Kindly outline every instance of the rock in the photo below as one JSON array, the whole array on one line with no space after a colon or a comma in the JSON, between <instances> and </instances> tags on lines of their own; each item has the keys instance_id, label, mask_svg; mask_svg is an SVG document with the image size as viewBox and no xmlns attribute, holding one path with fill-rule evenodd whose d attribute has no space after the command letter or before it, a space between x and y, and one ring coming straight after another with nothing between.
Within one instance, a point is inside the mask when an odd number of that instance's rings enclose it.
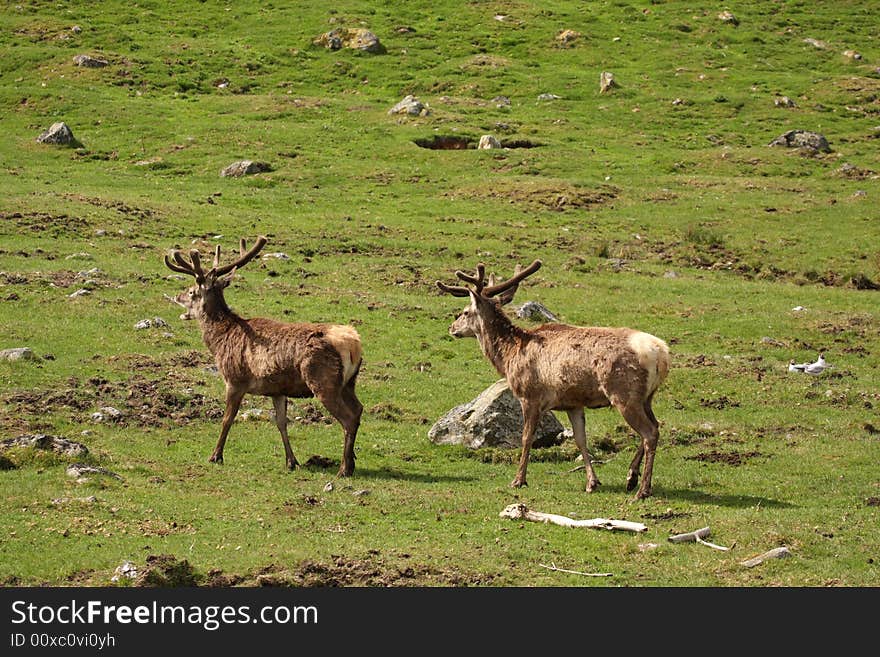
<instances>
[{"instance_id":1,"label":"rock","mask_svg":"<svg viewBox=\"0 0 880 657\"><path fill-rule=\"evenodd\" d=\"M769 146L781 146L791 148L800 148L814 152L830 152L831 150L826 138L819 133L801 130L791 130L770 142Z\"/></svg>"},{"instance_id":2,"label":"rock","mask_svg":"<svg viewBox=\"0 0 880 657\"><path fill-rule=\"evenodd\" d=\"M262 409L258 408L253 408L245 411L240 414L239 418L244 421L257 420L264 420L269 419L269 415Z\"/></svg>"},{"instance_id":3,"label":"rock","mask_svg":"<svg viewBox=\"0 0 880 657\"><path fill-rule=\"evenodd\" d=\"M63 438L45 434L25 434L10 438L0 441L0 451L14 447L25 447L49 451L66 456L73 457L82 457L88 455L88 450L86 446L80 443Z\"/></svg>"},{"instance_id":4,"label":"rock","mask_svg":"<svg viewBox=\"0 0 880 657\"><path fill-rule=\"evenodd\" d=\"M777 107L792 108L797 107L796 103L790 98L786 96L779 96L774 99L774 105Z\"/></svg>"},{"instance_id":5,"label":"rock","mask_svg":"<svg viewBox=\"0 0 880 657\"><path fill-rule=\"evenodd\" d=\"M780 341L768 336L763 336L760 340L762 344L766 344L770 346L779 347L787 347L788 345L784 342Z\"/></svg>"},{"instance_id":6,"label":"rock","mask_svg":"<svg viewBox=\"0 0 880 657\"><path fill-rule=\"evenodd\" d=\"M510 107L511 103L510 99L505 96L497 96L493 98L489 101L494 104L496 108Z\"/></svg>"},{"instance_id":7,"label":"rock","mask_svg":"<svg viewBox=\"0 0 880 657\"><path fill-rule=\"evenodd\" d=\"M842 53L846 57L853 60L862 60L862 55L856 51L852 50L847 50Z\"/></svg>"},{"instance_id":8,"label":"rock","mask_svg":"<svg viewBox=\"0 0 880 657\"><path fill-rule=\"evenodd\" d=\"M133 580L137 578L138 574L137 566L132 562L127 560L115 569L114 574L111 578L111 582L117 582L121 579L126 579Z\"/></svg>"},{"instance_id":9,"label":"rock","mask_svg":"<svg viewBox=\"0 0 880 657\"><path fill-rule=\"evenodd\" d=\"M248 160L244 160L234 162L223 169L220 173L220 177L239 177L259 173L272 171L272 167L267 163Z\"/></svg>"},{"instance_id":10,"label":"rock","mask_svg":"<svg viewBox=\"0 0 880 657\"><path fill-rule=\"evenodd\" d=\"M493 136L488 134L481 136L477 148L480 149L488 149L501 148L502 146L500 142Z\"/></svg>"},{"instance_id":11,"label":"rock","mask_svg":"<svg viewBox=\"0 0 880 657\"><path fill-rule=\"evenodd\" d=\"M138 322L134 326L135 330L139 330L146 329L154 327L156 328L165 327L169 326L167 322L160 317L155 317L151 319L145 319Z\"/></svg>"},{"instance_id":12,"label":"rock","mask_svg":"<svg viewBox=\"0 0 880 657\"><path fill-rule=\"evenodd\" d=\"M548 321L555 322L559 319L544 306L537 302L529 301L521 305L516 311L516 316L523 319L527 319L533 321Z\"/></svg>"},{"instance_id":13,"label":"rock","mask_svg":"<svg viewBox=\"0 0 880 657\"><path fill-rule=\"evenodd\" d=\"M436 422L428 432L428 437L434 444L461 444L473 449L484 447L520 448L523 425L521 405L511 392L506 381L502 379L485 390L475 399L452 409ZM544 447L559 444L563 439L563 428L560 422L550 411L542 417L536 432L534 447Z\"/></svg>"},{"instance_id":14,"label":"rock","mask_svg":"<svg viewBox=\"0 0 880 657\"><path fill-rule=\"evenodd\" d=\"M12 361L27 360L40 360L29 347L21 347L19 348L12 348L0 350L0 360Z\"/></svg>"},{"instance_id":15,"label":"rock","mask_svg":"<svg viewBox=\"0 0 880 657\"><path fill-rule=\"evenodd\" d=\"M80 144L75 138L70 128L63 122L56 122L50 126L48 130L39 135L36 139L37 142L58 145L68 145L75 146Z\"/></svg>"},{"instance_id":16,"label":"rock","mask_svg":"<svg viewBox=\"0 0 880 657\"><path fill-rule=\"evenodd\" d=\"M735 26L739 25L739 21L732 12L726 10L718 13L718 19L724 23L731 24Z\"/></svg>"},{"instance_id":17,"label":"rock","mask_svg":"<svg viewBox=\"0 0 880 657\"><path fill-rule=\"evenodd\" d=\"M604 94L605 93L609 92L612 88L617 86L614 78L614 74L610 72L604 71L600 73L600 93Z\"/></svg>"},{"instance_id":18,"label":"rock","mask_svg":"<svg viewBox=\"0 0 880 657\"><path fill-rule=\"evenodd\" d=\"M826 42L813 38L808 37L808 38L803 39L803 42L813 46L818 49L825 49L829 46Z\"/></svg>"},{"instance_id":19,"label":"rock","mask_svg":"<svg viewBox=\"0 0 880 657\"><path fill-rule=\"evenodd\" d=\"M66 470L66 474L70 477L78 478L78 481L84 479L86 475L97 475L108 476L119 480L123 479L119 475L102 467L88 465L80 463L70 465Z\"/></svg>"},{"instance_id":20,"label":"rock","mask_svg":"<svg viewBox=\"0 0 880 657\"><path fill-rule=\"evenodd\" d=\"M405 114L411 116L427 116L430 112L427 106L412 95L407 95L400 101L387 111L389 115L398 114Z\"/></svg>"},{"instance_id":21,"label":"rock","mask_svg":"<svg viewBox=\"0 0 880 657\"><path fill-rule=\"evenodd\" d=\"M577 39L581 37L581 33L570 29L563 29L557 35L555 39L559 44L565 47L572 45Z\"/></svg>"},{"instance_id":22,"label":"rock","mask_svg":"<svg viewBox=\"0 0 880 657\"><path fill-rule=\"evenodd\" d=\"M76 66L90 68L99 68L108 66L110 63L106 60L95 58L85 54L78 54L73 57L73 62Z\"/></svg>"},{"instance_id":23,"label":"rock","mask_svg":"<svg viewBox=\"0 0 880 657\"><path fill-rule=\"evenodd\" d=\"M354 49L373 54L382 54L387 51L374 33L364 28L336 28L313 39L313 44L326 47L331 50L338 50L344 48Z\"/></svg>"},{"instance_id":24,"label":"rock","mask_svg":"<svg viewBox=\"0 0 880 657\"><path fill-rule=\"evenodd\" d=\"M290 256L285 253L281 252L275 252L271 253L266 253L261 256L262 259L276 259L285 261L290 260Z\"/></svg>"},{"instance_id":25,"label":"rock","mask_svg":"<svg viewBox=\"0 0 880 657\"><path fill-rule=\"evenodd\" d=\"M111 406L105 406L100 408L97 412L91 414L92 421L98 423L106 421L118 422L122 419L123 415L121 411Z\"/></svg>"},{"instance_id":26,"label":"rock","mask_svg":"<svg viewBox=\"0 0 880 657\"><path fill-rule=\"evenodd\" d=\"M850 163L844 163L836 171L837 175L845 178L857 180L863 180L876 177L878 175L873 170L860 168Z\"/></svg>"},{"instance_id":27,"label":"rock","mask_svg":"<svg viewBox=\"0 0 880 657\"><path fill-rule=\"evenodd\" d=\"M561 99L561 97L555 94L549 93L542 93L536 98L540 101L549 101Z\"/></svg>"},{"instance_id":28,"label":"rock","mask_svg":"<svg viewBox=\"0 0 880 657\"><path fill-rule=\"evenodd\" d=\"M91 294L90 290L84 289L80 289L76 291L67 296L70 298L77 298L83 296L85 296Z\"/></svg>"},{"instance_id":29,"label":"rock","mask_svg":"<svg viewBox=\"0 0 880 657\"><path fill-rule=\"evenodd\" d=\"M91 504L95 504L98 500L96 496L92 495L91 496L79 498L67 498L69 497L56 498L51 501L52 506L62 506L70 503Z\"/></svg>"}]
</instances>

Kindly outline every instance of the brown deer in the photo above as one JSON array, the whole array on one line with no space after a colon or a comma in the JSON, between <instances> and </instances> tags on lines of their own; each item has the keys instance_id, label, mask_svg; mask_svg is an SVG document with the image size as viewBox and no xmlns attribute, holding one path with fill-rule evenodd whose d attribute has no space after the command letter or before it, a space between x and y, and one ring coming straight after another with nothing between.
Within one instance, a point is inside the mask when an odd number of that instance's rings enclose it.
<instances>
[{"instance_id":1,"label":"brown deer","mask_svg":"<svg viewBox=\"0 0 880 657\"><path fill-rule=\"evenodd\" d=\"M351 476L355 468L354 446L363 408L355 393L355 384L362 357L360 337L353 327L345 325L310 323L286 323L263 318L244 319L231 310L224 299L224 289L229 285L236 270L251 261L268 242L262 235L248 251L244 238L240 242L240 255L234 262L220 266L220 245L216 247L212 268L207 272L203 269L199 252L191 249L188 261L178 249L164 257L165 265L173 271L194 276L195 284L171 300L186 309L180 319L197 319L200 325L204 342L215 358L219 372L226 384L225 409L219 440L209 461L222 464L225 442L245 393L271 397L274 403L275 421L283 442L287 467L292 470L298 465L289 442L287 430L287 398L317 397L328 411L338 420L344 431L344 448L338 476Z\"/></svg>"},{"instance_id":2,"label":"brown deer","mask_svg":"<svg viewBox=\"0 0 880 657\"><path fill-rule=\"evenodd\" d=\"M594 471L587 448L584 408L599 408L613 405L641 438L626 478L626 490L631 491L638 485L640 467L644 456L644 472L637 499L650 496L653 464L660 427L651 407L653 396L668 374L670 359L667 344L653 335L627 328L579 327L550 322L530 330L513 325L501 308L511 301L520 282L541 268L541 260L536 260L523 271L519 266L512 278L499 283L484 280L485 266L478 263L475 276L456 270L456 276L471 287L449 286L436 281L442 291L457 297L470 297L471 303L456 318L448 330L453 337L476 337L484 354L507 381L512 392L521 402L524 423L520 463L512 487L525 486L530 449L539 419L548 410L567 411L575 441L583 456L586 473L586 492L592 492L600 483Z\"/></svg>"}]
</instances>

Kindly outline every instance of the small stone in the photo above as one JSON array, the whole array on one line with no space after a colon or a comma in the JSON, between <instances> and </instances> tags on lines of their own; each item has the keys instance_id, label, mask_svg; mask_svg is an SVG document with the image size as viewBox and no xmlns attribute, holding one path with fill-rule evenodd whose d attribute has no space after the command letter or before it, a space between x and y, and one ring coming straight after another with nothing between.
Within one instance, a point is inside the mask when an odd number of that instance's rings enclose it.
<instances>
[{"instance_id":1,"label":"small stone","mask_svg":"<svg viewBox=\"0 0 880 657\"><path fill-rule=\"evenodd\" d=\"M792 108L797 107L796 103L790 98L786 96L779 96L774 99L774 105L777 107Z\"/></svg>"},{"instance_id":2,"label":"small stone","mask_svg":"<svg viewBox=\"0 0 880 657\"><path fill-rule=\"evenodd\" d=\"M403 114L411 116L427 116L430 112L427 106L420 101L413 95L408 95L386 112L390 115L399 114Z\"/></svg>"},{"instance_id":3,"label":"small stone","mask_svg":"<svg viewBox=\"0 0 880 657\"><path fill-rule=\"evenodd\" d=\"M70 298L76 298L84 296L91 294L90 290L84 289L80 289L76 291L67 296Z\"/></svg>"},{"instance_id":4,"label":"small stone","mask_svg":"<svg viewBox=\"0 0 880 657\"><path fill-rule=\"evenodd\" d=\"M35 353L28 347L21 347L19 348L12 348L0 350L0 360L12 361L27 360L39 360Z\"/></svg>"},{"instance_id":5,"label":"small stone","mask_svg":"<svg viewBox=\"0 0 880 657\"><path fill-rule=\"evenodd\" d=\"M610 72L604 71L600 73L600 93L604 94L608 92L613 88L617 86L614 78L614 74Z\"/></svg>"},{"instance_id":6,"label":"small stone","mask_svg":"<svg viewBox=\"0 0 880 657\"><path fill-rule=\"evenodd\" d=\"M842 53L846 57L853 60L862 60L862 55L856 51L852 50L847 50Z\"/></svg>"},{"instance_id":7,"label":"small stone","mask_svg":"<svg viewBox=\"0 0 880 657\"><path fill-rule=\"evenodd\" d=\"M99 68L108 66L109 62L106 60L97 58L84 54L78 54L73 57L73 61L76 66L88 68Z\"/></svg>"},{"instance_id":8,"label":"small stone","mask_svg":"<svg viewBox=\"0 0 880 657\"><path fill-rule=\"evenodd\" d=\"M803 42L813 46L818 49L825 49L829 46L826 42L813 38L809 37L804 39L803 38Z\"/></svg>"},{"instance_id":9,"label":"small stone","mask_svg":"<svg viewBox=\"0 0 880 657\"><path fill-rule=\"evenodd\" d=\"M542 93L537 97L539 101L551 101L561 99L561 97L555 94L549 93Z\"/></svg>"},{"instance_id":10,"label":"small stone","mask_svg":"<svg viewBox=\"0 0 880 657\"><path fill-rule=\"evenodd\" d=\"M581 37L581 33L570 29L564 29L558 33L555 39L557 42L563 46L568 46L572 44Z\"/></svg>"},{"instance_id":11,"label":"small stone","mask_svg":"<svg viewBox=\"0 0 880 657\"><path fill-rule=\"evenodd\" d=\"M248 160L234 162L223 169L220 173L220 177L240 177L253 174L272 171L272 167L267 163Z\"/></svg>"},{"instance_id":12,"label":"small stone","mask_svg":"<svg viewBox=\"0 0 880 657\"><path fill-rule=\"evenodd\" d=\"M65 473L70 477L80 479L84 478L84 475L95 475L108 476L119 480L123 479L119 475L111 471L101 467L78 463L68 466Z\"/></svg>"},{"instance_id":13,"label":"small stone","mask_svg":"<svg viewBox=\"0 0 880 657\"><path fill-rule=\"evenodd\" d=\"M820 152L830 152L831 150L827 140L824 136L818 133L804 130L791 130L770 142L769 146L781 146L791 148L800 148L815 153Z\"/></svg>"},{"instance_id":14,"label":"small stone","mask_svg":"<svg viewBox=\"0 0 880 657\"><path fill-rule=\"evenodd\" d=\"M262 255L262 259L276 259L285 261L290 260L290 256L285 253L281 252L275 252L271 253L266 253Z\"/></svg>"},{"instance_id":15,"label":"small stone","mask_svg":"<svg viewBox=\"0 0 880 657\"><path fill-rule=\"evenodd\" d=\"M546 321L555 322L559 319L543 305L534 301L529 301L521 305L516 311L516 316L523 319L528 319L532 321Z\"/></svg>"},{"instance_id":16,"label":"small stone","mask_svg":"<svg viewBox=\"0 0 880 657\"><path fill-rule=\"evenodd\" d=\"M739 23L739 21L732 12L726 10L718 13L718 19L725 23L730 24L737 26Z\"/></svg>"}]
</instances>

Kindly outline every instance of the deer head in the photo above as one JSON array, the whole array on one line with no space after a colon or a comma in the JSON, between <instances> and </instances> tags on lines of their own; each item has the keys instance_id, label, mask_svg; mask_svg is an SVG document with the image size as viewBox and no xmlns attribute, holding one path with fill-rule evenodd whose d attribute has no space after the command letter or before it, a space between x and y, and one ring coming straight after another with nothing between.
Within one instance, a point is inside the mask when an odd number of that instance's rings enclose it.
<instances>
[{"instance_id":1,"label":"deer head","mask_svg":"<svg viewBox=\"0 0 880 657\"><path fill-rule=\"evenodd\" d=\"M489 277L488 284L485 279L485 265L478 263L475 275L470 275L462 271L456 271L456 276L472 287L456 286L448 286L439 281L435 282L443 292L458 297L470 297L471 303L455 318L448 332L454 337L473 337L483 332L483 325L499 312L501 307L511 302L520 282L538 270L542 264L541 260L536 260L524 270L517 264L513 276L505 281L497 282L493 276Z\"/></svg>"},{"instance_id":2,"label":"deer head","mask_svg":"<svg viewBox=\"0 0 880 657\"><path fill-rule=\"evenodd\" d=\"M206 317L214 317L229 311L222 292L230 283L236 270L246 264L255 257L268 241L266 237L260 236L248 251L244 237L240 241L240 254L238 259L226 265L220 266L220 246L216 245L212 268L206 273L202 266L200 253L194 249L189 252L189 262L180 251L175 249L163 258L166 266L173 271L194 276L195 284L175 297L165 297L184 308L185 312L179 316L185 320Z\"/></svg>"}]
</instances>

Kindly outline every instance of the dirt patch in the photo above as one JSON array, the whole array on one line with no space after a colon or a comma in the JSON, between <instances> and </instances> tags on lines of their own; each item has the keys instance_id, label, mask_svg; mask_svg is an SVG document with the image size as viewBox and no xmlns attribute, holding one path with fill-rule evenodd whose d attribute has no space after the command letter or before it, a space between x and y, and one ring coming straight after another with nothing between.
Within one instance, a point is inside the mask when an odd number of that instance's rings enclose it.
<instances>
[{"instance_id":1,"label":"dirt patch","mask_svg":"<svg viewBox=\"0 0 880 657\"><path fill-rule=\"evenodd\" d=\"M667 509L666 511L659 513L646 513L641 515L641 518L655 520L666 520L689 517L694 514L687 512L676 512L671 509Z\"/></svg>"},{"instance_id":2,"label":"dirt patch","mask_svg":"<svg viewBox=\"0 0 880 657\"><path fill-rule=\"evenodd\" d=\"M56 237L70 233L89 226L88 222L84 219L66 214L53 214L42 212L13 212L9 213L0 213L0 222L13 222L17 228L27 230L36 233L46 233L51 236Z\"/></svg>"},{"instance_id":3,"label":"dirt patch","mask_svg":"<svg viewBox=\"0 0 880 657\"><path fill-rule=\"evenodd\" d=\"M684 457L688 460L695 460L703 462L720 463L732 466L738 466L743 465L747 460L764 455L756 451L746 452L739 452L735 451L729 452L722 452L714 450L710 452L702 452L694 456Z\"/></svg>"},{"instance_id":4,"label":"dirt patch","mask_svg":"<svg viewBox=\"0 0 880 657\"><path fill-rule=\"evenodd\" d=\"M199 578L187 560L179 560L171 555L151 555L146 558L145 566L140 571L133 584L137 587L180 587L197 586Z\"/></svg>"},{"instance_id":5,"label":"dirt patch","mask_svg":"<svg viewBox=\"0 0 880 657\"><path fill-rule=\"evenodd\" d=\"M714 399L700 398L700 407L709 408L713 408L717 410L723 410L727 408L739 407L740 403L724 395Z\"/></svg>"},{"instance_id":6,"label":"dirt patch","mask_svg":"<svg viewBox=\"0 0 880 657\"><path fill-rule=\"evenodd\" d=\"M153 210L148 208L139 208L128 205L124 202L92 197L88 197L81 194L66 194L62 197L68 200L77 201L95 206L114 210L124 216L136 219L148 219L156 217L157 213Z\"/></svg>"},{"instance_id":7,"label":"dirt patch","mask_svg":"<svg viewBox=\"0 0 880 657\"><path fill-rule=\"evenodd\" d=\"M339 466L339 462L333 459L319 455L312 455L303 463L304 467L308 467L320 469L327 469L336 468Z\"/></svg>"},{"instance_id":8,"label":"dirt patch","mask_svg":"<svg viewBox=\"0 0 880 657\"><path fill-rule=\"evenodd\" d=\"M870 497L865 500L866 507L867 506L880 506L880 497Z\"/></svg>"},{"instance_id":9,"label":"dirt patch","mask_svg":"<svg viewBox=\"0 0 880 657\"><path fill-rule=\"evenodd\" d=\"M495 185L460 190L447 194L452 197L469 198L483 198L503 200L515 205L531 209L562 211L587 208L608 202L616 198L619 193L619 189L606 185L593 189L576 186L564 181L540 181L523 180L514 182L500 182Z\"/></svg>"},{"instance_id":10,"label":"dirt patch","mask_svg":"<svg viewBox=\"0 0 880 657\"><path fill-rule=\"evenodd\" d=\"M328 414L319 406L315 403L309 402L299 405L293 412L295 422L305 425L315 425L319 424L326 425L331 425L334 421L333 417Z\"/></svg>"}]
</instances>

